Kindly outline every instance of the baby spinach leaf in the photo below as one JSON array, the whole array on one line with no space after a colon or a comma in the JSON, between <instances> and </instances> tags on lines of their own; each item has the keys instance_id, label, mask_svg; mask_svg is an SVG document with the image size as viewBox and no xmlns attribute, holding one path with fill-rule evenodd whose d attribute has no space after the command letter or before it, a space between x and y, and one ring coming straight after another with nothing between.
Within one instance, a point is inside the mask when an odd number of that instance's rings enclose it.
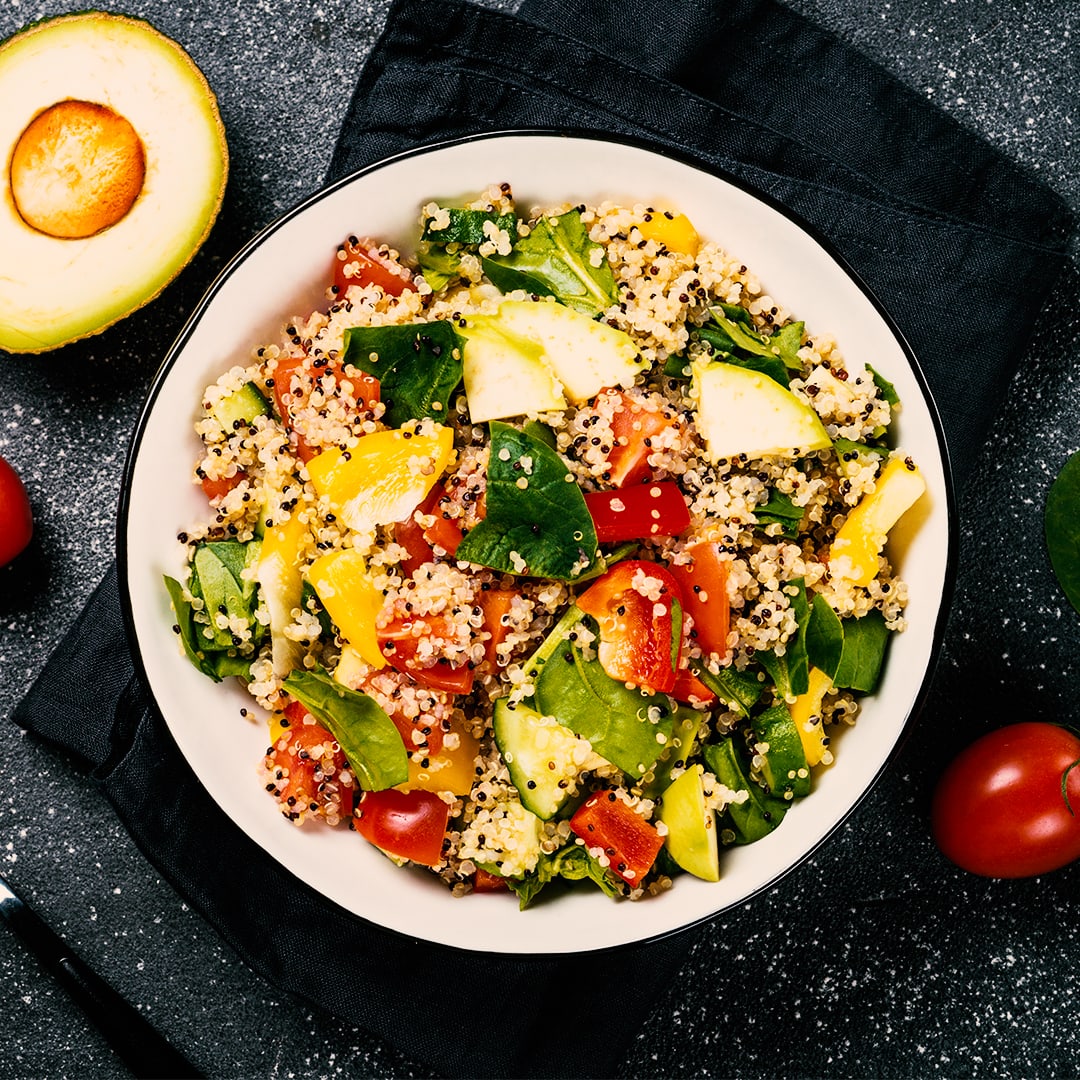
<instances>
[{"instance_id":1,"label":"baby spinach leaf","mask_svg":"<svg viewBox=\"0 0 1080 1080\"><path fill-rule=\"evenodd\" d=\"M588 880L596 884L609 898L621 895L621 887L610 873L580 845L571 843L551 854L542 854L534 870L518 879L508 878L506 883L518 897L520 910L526 909L547 884L557 879L568 881Z\"/></svg>"},{"instance_id":2,"label":"baby spinach leaf","mask_svg":"<svg viewBox=\"0 0 1080 1080\"><path fill-rule=\"evenodd\" d=\"M1068 600L1076 610L1080 612L1080 451L1070 457L1050 487L1046 501L1044 515L1044 530L1049 557L1053 571Z\"/></svg>"},{"instance_id":3,"label":"baby spinach leaf","mask_svg":"<svg viewBox=\"0 0 1080 1080\"><path fill-rule=\"evenodd\" d=\"M788 640L783 655L779 655L774 651L758 652L756 657L772 680L780 696L799 695L807 692L809 688L809 662L807 654L807 632L811 610L807 598L804 582L802 578L791 581L789 585L796 586L798 591L791 599L791 606L797 621L797 630Z\"/></svg>"},{"instance_id":4,"label":"baby spinach leaf","mask_svg":"<svg viewBox=\"0 0 1080 1080\"><path fill-rule=\"evenodd\" d=\"M874 382L878 389L881 398L891 406L895 406L900 403L900 399L892 383L879 374L872 366L866 365L871 374Z\"/></svg>"},{"instance_id":5,"label":"baby spinach leaf","mask_svg":"<svg viewBox=\"0 0 1080 1080\"><path fill-rule=\"evenodd\" d=\"M516 236L517 217L512 213L498 214L492 211L445 206L444 210L449 219L448 225L441 228L433 228L433 218L429 217L425 220L421 240L442 245L453 243L476 248L489 239L484 228L490 223L498 230L506 230L512 241Z\"/></svg>"},{"instance_id":6,"label":"baby spinach leaf","mask_svg":"<svg viewBox=\"0 0 1080 1080\"><path fill-rule=\"evenodd\" d=\"M754 512L759 525L781 524L781 536L792 539L798 536L799 525L803 516L803 508L795 505L790 497L776 489L772 489L766 502L757 507Z\"/></svg>"},{"instance_id":7,"label":"baby spinach leaf","mask_svg":"<svg viewBox=\"0 0 1080 1080\"><path fill-rule=\"evenodd\" d=\"M670 700L664 695L643 693L609 677L596 659L586 660L579 649L568 640L562 648L556 648L541 670L535 689L535 707L588 740L596 752L634 779L639 779L651 769L670 740L674 724ZM654 722L647 713L654 707L659 711L659 719Z\"/></svg>"},{"instance_id":8,"label":"baby spinach leaf","mask_svg":"<svg viewBox=\"0 0 1080 1080\"><path fill-rule=\"evenodd\" d=\"M165 574L164 580L172 605L180 638L185 654L192 664L202 673L217 682L222 681L211 656L207 654L200 633L200 625L194 621L194 610L190 602L185 598L183 587L180 582Z\"/></svg>"},{"instance_id":9,"label":"baby spinach leaf","mask_svg":"<svg viewBox=\"0 0 1080 1080\"><path fill-rule=\"evenodd\" d=\"M335 681L324 672L293 670L284 681L284 688L304 705L320 723L329 730L341 747L364 790L382 790L405 782L408 778L407 753L399 731L385 712L367 695L350 689Z\"/></svg>"},{"instance_id":10,"label":"baby spinach leaf","mask_svg":"<svg viewBox=\"0 0 1080 1080\"><path fill-rule=\"evenodd\" d=\"M723 667L715 675L706 665L692 661L691 667L697 677L725 703L730 710L746 718L763 692L763 685L756 672L750 671L741 671L732 667Z\"/></svg>"},{"instance_id":11,"label":"baby spinach leaf","mask_svg":"<svg viewBox=\"0 0 1080 1080\"><path fill-rule=\"evenodd\" d=\"M832 446L841 460L851 460L856 456L862 453L870 453L884 457L890 453L889 447L857 442L842 438L835 438Z\"/></svg>"},{"instance_id":12,"label":"baby spinach leaf","mask_svg":"<svg viewBox=\"0 0 1080 1080\"><path fill-rule=\"evenodd\" d=\"M381 399L387 407L383 418L389 426L399 427L410 420L429 418L444 422L449 414L449 403L462 378L462 342L449 321L435 321L430 323L350 328L345 331L345 347L343 361L379 379Z\"/></svg>"},{"instance_id":13,"label":"baby spinach leaf","mask_svg":"<svg viewBox=\"0 0 1080 1080\"><path fill-rule=\"evenodd\" d=\"M860 618L842 619L843 637L843 647L841 659L833 679L834 686L869 693L876 689L890 635L883 616L876 608Z\"/></svg>"},{"instance_id":14,"label":"baby spinach leaf","mask_svg":"<svg viewBox=\"0 0 1080 1080\"><path fill-rule=\"evenodd\" d=\"M450 253L442 246L422 244L417 249L417 261L425 280L436 293L460 276L461 256L457 253Z\"/></svg>"},{"instance_id":15,"label":"baby spinach leaf","mask_svg":"<svg viewBox=\"0 0 1080 1080\"><path fill-rule=\"evenodd\" d=\"M835 680L836 672L840 665L845 643L845 635L842 622L828 602L820 594L816 594L813 599L806 634L806 644L809 663Z\"/></svg>"},{"instance_id":16,"label":"baby spinach leaf","mask_svg":"<svg viewBox=\"0 0 1080 1080\"><path fill-rule=\"evenodd\" d=\"M503 291L522 289L540 295L553 295L564 304L590 315L596 315L618 301L618 291L613 272L606 258L596 254L604 249L591 240L578 210L571 210L556 216L542 217L534 223L526 236L517 238L510 256L495 255L482 259L482 265L490 280Z\"/></svg>"},{"instance_id":17,"label":"baby spinach leaf","mask_svg":"<svg viewBox=\"0 0 1080 1080\"><path fill-rule=\"evenodd\" d=\"M713 323L702 328L699 333L702 339L708 341L718 351L736 354L740 351L748 355L770 359L779 359L786 369L797 371L802 369L802 362L797 354L802 342L804 322L789 323L766 336L755 329L749 316L740 306L737 310L743 314L736 318L731 317L733 313L729 305L710 308ZM785 373L781 383L786 386L788 381Z\"/></svg>"},{"instance_id":18,"label":"baby spinach leaf","mask_svg":"<svg viewBox=\"0 0 1080 1080\"><path fill-rule=\"evenodd\" d=\"M594 563L597 557L597 539L594 525L581 492L560 455L542 441L499 421L490 424L490 452L487 480L485 518L465 535L456 552L456 558L509 573L562 580L575 580Z\"/></svg>"}]
</instances>

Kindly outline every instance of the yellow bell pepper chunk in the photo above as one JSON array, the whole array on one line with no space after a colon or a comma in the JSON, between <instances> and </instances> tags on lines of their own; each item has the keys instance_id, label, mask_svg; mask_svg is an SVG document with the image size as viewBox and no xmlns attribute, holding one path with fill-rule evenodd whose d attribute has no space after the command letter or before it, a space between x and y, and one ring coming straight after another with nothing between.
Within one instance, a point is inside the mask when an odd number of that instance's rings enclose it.
<instances>
[{"instance_id":1,"label":"yellow bell pepper chunk","mask_svg":"<svg viewBox=\"0 0 1080 1080\"><path fill-rule=\"evenodd\" d=\"M858 586L868 586L878 573L878 558L883 548L889 531L899 519L918 499L926 489L925 480L917 467L904 457L891 457L881 471L874 490L866 495L850 513L838 531L830 549L829 570L834 578L847 580Z\"/></svg>"},{"instance_id":2,"label":"yellow bell pepper chunk","mask_svg":"<svg viewBox=\"0 0 1080 1080\"><path fill-rule=\"evenodd\" d=\"M348 452L332 447L307 462L308 474L318 494L328 500L333 511L349 528L358 531L370 531L378 525L402 521L420 504L448 466L452 453L453 433L450 427L434 425L434 435L415 434L415 426L376 432L364 436Z\"/></svg>"},{"instance_id":3,"label":"yellow bell pepper chunk","mask_svg":"<svg viewBox=\"0 0 1080 1080\"><path fill-rule=\"evenodd\" d=\"M342 636L353 645L363 659L374 668L382 668L386 662L378 646L375 621L383 603L383 595L375 586L368 572L363 555L351 548L323 555L308 568L308 579L323 606Z\"/></svg>"},{"instance_id":4,"label":"yellow bell pepper chunk","mask_svg":"<svg viewBox=\"0 0 1080 1080\"><path fill-rule=\"evenodd\" d=\"M300 644L285 636L283 629L293 621L293 610L300 607L303 586L302 567L310 535L307 525L296 511L284 522L268 528L262 540L256 571L256 575L269 616L273 669L276 676L283 678L295 667L301 652Z\"/></svg>"},{"instance_id":5,"label":"yellow bell pepper chunk","mask_svg":"<svg viewBox=\"0 0 1080 1080\"><path fill-rule=\"evenodd\" d=\"M648 220L640 222L637 226L644 239L652 240L664 245L671 251L696 256L700 246L699 237L694 227L685 214L669 212L653 211Z\"/></svg>"},{"instance_id":6,"label":"yellow bell pepper chunk","mask_svg":"<svg viewBox=\"0 0 1080 1080\"><path fill-rule=\"evenodd\" d=\"M808 765L812 767L820 763L824 756L827 745L827 737L821 718L824 696L832 688L832 681L826 673L815 667L811 667L809 673L809 688L789 705L789 711L801 740Z\"/></svg>"},{"instance_id":7,"label":"yellow bell pepper chunk","mask_svg":"<svg viewBox=\"0 0 1080 1080\"><path fill-rule=\"evenodd\" d=\"M417 789L436 793L447 792L457 796L468 795L476 778L475 760L480 751L479 743L472 735L455 725L453 731L458 735L459 743L452 749L444 745L438 754L427 756L427 766L422 766L411 754L408 762L409 780L402 786L402 790Z\"/></svg>"},{"instance_id":8,"label":"yellow bell pepper chunk","mask_svg":"<svg viewBox=\"0 0 1080 1080\"><path fill-rule=\"evenodd\" d=\"M268 719L269 737L269 746L275 746L289 728L289 724L285 721L284 713L280 712L275 712L270 715Z\"/></svg>"}]
</instances>

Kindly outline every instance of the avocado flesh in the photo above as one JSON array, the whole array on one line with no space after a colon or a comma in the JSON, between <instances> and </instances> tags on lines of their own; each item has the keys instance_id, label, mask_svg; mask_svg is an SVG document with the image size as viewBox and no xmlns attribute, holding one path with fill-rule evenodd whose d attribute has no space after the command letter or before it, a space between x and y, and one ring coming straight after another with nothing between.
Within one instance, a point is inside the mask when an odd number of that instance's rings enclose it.
<instances>
[{"instance_id":1,"label":"avocado flesh","mask_svg":"<svg viewBox=\"0 0 1080 1080\"><path fill-rule=\"evenodd\" d=\"M105 104L134 127L145 151L145 183L126 215L102 230L84 238L61 238L31 227L19 214L7 174L0 206L0 349L12 352L41 352L98 332L154 298L188 262L207 235L221 205L228 165L224 132L214 96L201 72L177 44L143 21L96 11L38 23L0 45L0 101L19 102L19 107L0 110L0 156L9 163L23 133L36 115L65 100Z\"/></svg>"}]
</instances>

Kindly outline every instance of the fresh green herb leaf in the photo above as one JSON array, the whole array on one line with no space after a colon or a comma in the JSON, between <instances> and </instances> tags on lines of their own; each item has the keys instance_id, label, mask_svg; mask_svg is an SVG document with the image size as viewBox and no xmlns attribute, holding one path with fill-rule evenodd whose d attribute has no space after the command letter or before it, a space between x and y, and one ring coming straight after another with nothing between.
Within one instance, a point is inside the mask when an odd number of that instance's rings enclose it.
<instances>
[{"instance_id":1,"label":"fresh green herb leaf","mask_svg":"<svg viewBox=\"0 0 1080 1080\"><path fill-rule=\"evenodd\" d=\"M841 662L845 641L845 635L842 622L833 609L821 594L816 594L812 600L810 617L806 633L806 644L809 663L823 672L834 680Z\"/></svg>"},{"instance_id":2,"label":"fresh green herb leaf","mask_svg":"<svg viewBox=\"0 0 1080 1080\"><path fill-rule=\"evenodd\" d=\"M736 844L752 843L774 830L781 822L789 806L788 800L770 795L750 777L749 767L732 736L728 735L718 742L704 746L703 754L707 768L714 773L718 780L732 791L745 790L749 797L743 802L729 804L720 820L734 835Z\"/></svg>"},{"instance_id":3,"label":"fresh green herb leaf","mask_svg":"<svg viewBox=\"0 0 1080 1080\"><path fill-rule=\"evenodd\" d=\"M833 680L835 687L871 693L876 689L889 639L889 634L883 615L876 609L859 618L842 619L844 638L841 660Z\"/></svg>"},{"instance_id":4,"label":"fresh green herb leaf","mask_svg":"<svg viewBox=\"0 0 1080 1080\"><path fill-rule=\"evenodd\" d=\"M429 418L445 423L449 414L450 400L462 379L462 342L450 322L441 320L428 323L349 328L345 332L345 347L343 361L379 379L381 399L387 407L383 419L389 426L400 427L408 421Z\"/></svg>"},{"instance_id":5,"label":"fresh green herb leaf","mask_svg":"<svg viewBox=\"0 0 1080 1080\"><path fill-rule=\"evenodd\" d=\"M777 489L772 489L766 502L757 507L754 512L759 525L779 524L781 528L781 536L792 539L797 537L804 511L802 507L796 506L790 497Z\"/></svg>"},{"instance_id":6,"label":"fresh green herb leaf","mask_svg":"<svg viewBox=\"0 0 1080 1080\"><path fill-rule=\"evenodd\" d=\"M1080 612L1080 451L1068 459L1049 489L1044 510L1044 532L1051 565L1058 582L1072 606Z\"/></svg>"},{"instance_id":7,"label":"fresh green herb leaf","mask_svg":"<svg viewBox=\"0 0 1080 1080\"><path fill-rule=\"evenodd\" d=\"M876 386L882 399L891 406L895 406L900 403L900 399L895 389L894 385L882 376L881 376L872 366L867 365Z\"/></svg>"},{"instance_id":8,"label":"fresh green herb leaf","mask_svg":"<svg viewBox=\"0 0 1080 1080\"><path fill-rule=\"evenodd\" d=\"M672 734L673 720L671 703L665 695L643 693L609 677L596 659L587 660L571 641L564 639L561 647L556 647L541 670L535 686L535 707L589 741L596 752L635 780L640 780L653 767ZM650 708L659 716L655 722L649 716Z\"/></svg>"},{"instance_id":9,"label":"fresh green herb leaf","mask_svg":"<svg viewBox=\"0 0 1080 1080\"><path fill-rule=\"evenodd\" d=\"M564 304L591 315L596 315L618 301L618 291L613 272L606 258L597 255L603 249L591 240L577 210L571 210L557 216L543 217L533 224L527 236L517 238L510 256L495 255L482 259L484 271L495 285L505 292L521 289L540 295L553 295Z\"/></svg>"},{"instance_id":10,"label":"fresh green herb leaf","mask_svg":"<svg viewBox=\"0 0 1080 1080\"><path fill-rule=\"evenodd\" d=\"M581 492L561 456L547 444L502 422L492 421L485 518L465 535L455 554L458 559L510 573L569 581L577 579L596 562L597 542L595 528Z\"/></svg>"},{"instance_id":11,"label":"fresh green herb leaf","mask_svg":"<svg viewBox=\"0 0 1080 1080\"><path fill-rule=\"evenodd\" d=\"M310 711L317 721L329 730L341 747L364 790L383 790L405 782L408 778L407 752L399 732L385 712L368 696L339 684L324 672L293 670L284 681L284 688Z\"/></svg>"},{"instance_id":12,"label":"fresh green herb leaf","mask_svg":"<svg viewBox=\"0 0 1080 1080\"><path fill-rule=\"evenodd\" d=\"M620 895L622 890L619 884L599 862L587 853L584 847L576 844L570 844L549 855L542 854L534 870L518 879L506 878L507 884L519 899L519 908L523 910L528 907L545 886L552 881L560 879L570 882L584 880L594 882L609 898Z\"/></svg>"}]
</instances>

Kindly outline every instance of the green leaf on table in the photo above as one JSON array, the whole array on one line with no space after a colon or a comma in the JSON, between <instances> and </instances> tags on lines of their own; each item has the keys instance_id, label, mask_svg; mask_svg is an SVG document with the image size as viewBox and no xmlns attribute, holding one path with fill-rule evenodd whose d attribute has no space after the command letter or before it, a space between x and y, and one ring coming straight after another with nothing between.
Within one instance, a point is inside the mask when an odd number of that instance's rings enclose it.
<instances>
[{"instance_id":1,"label":"green leaf on table","mask_svg":"<svg viewBox=\"0 0 1080 1080\"><path fill-rule=\"evenodd\" d=\"M345 347L343 361L377 378L380 384L380 398L387 407L383 419L390 427L402 427L407 421L430 418L445 424L449 415L450 401L462 379L462 342L450 322L441 320L428 323L350 328L345 331Z\"/></svg>"},{"instance_id":2,"label":"green leaf on table","mask_svg":"<svg viewBox=\"0 0 1080 1080\"><path fill-rule=\"evenodd\" d=\"M532 225L528 235L516 239L510 256L494 255L481 259L484 271L495 286L505 292L521 289L537 295L550 295L567 305L592 316L597 315L618 301L618 290L614 275L601 246L592 241L578 211L571 210L559 215L542 217Z\"/></svg>"},{"instance_id":3,"label":"green leaf on table","mask_svg":"<svg viewBox=\"0 0 1080 1080\"><path fill-rule=\"evenodd\" d=\"M485 518L465 535L455 554L458 559L513 574L570 581L579 578L597 560L597 538L593 522L580 489L559 453L542 441L505 423L494 421L490 425L490 451L487 480Z\"/></svg>"},{"instance_id":4,"label":"green leaf on table","mask_svg":"<svg viewBox=\"0 0 1080 1080\"><path fill-rule=\"evenodd\" d=\"M404 743L395 725L374 700L367 695L347 688L322 672L293 670L284 681L284 689L298 700L337 740L364 790L383 790L405 782L408 778L408 759Z\"/></svg>"}]
</instances>

